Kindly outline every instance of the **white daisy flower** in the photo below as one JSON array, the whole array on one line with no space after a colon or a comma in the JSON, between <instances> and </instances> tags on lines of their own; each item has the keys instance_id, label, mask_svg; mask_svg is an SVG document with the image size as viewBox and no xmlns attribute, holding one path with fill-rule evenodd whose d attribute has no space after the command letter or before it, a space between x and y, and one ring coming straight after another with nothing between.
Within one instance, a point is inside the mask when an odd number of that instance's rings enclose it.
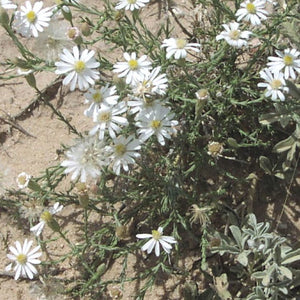
<instances>
[{"instance_id":1,"label":"white daisy flower","mask_svg":"<svg viewBox=\"0 0 300 300\"><path fill-rule=\"evenodd\" d=\"M268 57L269 62L266 64L273 73L279 72L283 69L285 79L288 79L290 76L292 79L296 79L296 76L295 71L300 74L300 52L295 49L289 49L289 48L284 50L284 52L283 52L276 50L275 51L278 56L279 57Z\"/></svg>"},{"instance_id":2,"label":"white daisy flower","mask_svg":"<svg viewBox=\"0 0 300 300\"><path fill-rule=\"evenodd\" d=\"M85 98L85 103L89 103L90 104L89 108L84 111L84 114L89 117L92 117L95 110L100 108L101 104L104 104L108 106L112 106L116 104L119 98L119 96L115 94L117 91L115 86L109 87L109 83L105 85L107 86L99 88L89 88L88 92L84 94Z\"/></svg>"},{"instance_id":3,"label":"white daisy flower","mask_svg":"<svg viewBox=\"0 0 300 300\"><path fill-rule=\"evenodd\" d=\"M70 91L76 90L75 89L77 82L80 90L84 90L88 89L90 85L95 85L95 80L99 79L99 71L94 69L98 68L101 64L95 60L94 56L95 52L92 50L84 49L80 54L78 46L73 46L73 54L66 49L63 49L63 52L60 56L61 61L54 64L58 67L55 73L59 75L69 73L63 80L63 85L68 85L70 82Z\"/></svg>"},{"instance_id":4,"label":"white daisy flower","mask_svg":"<svg viewBox=\"0 0 300 300\"><path fill-rule=\"evenodd\" d=\"M75 180L79 178L80 182L86 182L89 177L94 178L98 178L101 174L102 168L108 164L107 153L105 147L106 146L104 141L100 141L96 138L87 137L79 141L66 152L67 160L64 160L61 164L61 166L66 167L64 174L73 173L71 179L71 180Z\"/></svg>"},{"instance_id":5,"label":"white daisy flower","mask_svg":"<svg viewBox=\"0 0 300 300\"><path fill-rule=\"evenodd\" d=\"M42 9L43 5L43 1L35 2L33 6L30 1L26 1L24 6L20 6L20 11L16 11L13 25L16 31L25 37L32 37L30 36L38 37L39 32L43 32L44 28L49 26L50 19L52 15L52 8L50 7Z\"/></svg>"},{"instance_id":6,"label":"white daisy flower","mask_svg":"<svg viewBox=\"0 0 300 300\"><path fill-rule=\"evenodd\" d=\"M5 9L16 9L17 7L18 6L14 4L9 0L0 0L0 6Z\"/></svg>"},{"instance_id":7,"label":"white daisy flower","mask_svg":"<svg viewBox=\"0 0 300 300\"><path fill-rule=\"evenodd\" d=\"M268 97L272 96L270 98L274 101L278 99L278 98L282 101L286 100L285 99L283 92L288 92L289 90L284 79L284 74L281 72L273 73L267 68L260 72L260 76L267 82L263 83L258 83L258 87L261 87L266 88L265 96Z\"/></svg>"},{"instance_id":8,"label":"white daisy flower","mask_svg":"<svg viewBox=\"0 0 300 300\"><path fill-rule=\"evenodd\" d=\"M32 176L27 174L28 173L23 172L21 173L17 176L17 177L16 181L19 188L22 189L26 188L28 185Z\"/></svg>"},{"instance_id":9,"label":"white daisy flower","mask_svg":"<svg viewBox=\"0 0 300 300\"><path fill-rule=\"evenodd\" d=\"M127 173L129 169L127 164L134 164L135 162L135 158L140 157L140 155L137 151L141 149L140 141L137 139L135 139L133 135L130 135L130 136L126 138L123 136L119 136L115 139L113 139L113 143L110 147L109 145L109 151L113 154L111 154L110 158L112 161L112 167L114 172L118 175L120 174L121 168L122 167Z\"/></svg>"},{"instance_id":10,"label":"white daisy flower","mask_svg":"<svg viewBox=\"0 0 300 300\"><path fill-rule=\"evenodd\" d=\"M251 23L253 25L261 25L261 20L266 20L268 15L268 13L265 9L265 5L266 1L264 0L257 0L253 1L251 0L247 0L240 4L241 8L237 10L236 14L234 15L238 18L237 19L238 22L243 19L244 20Z\"/></svg>"},{"instance_id":11,"label":"white daisy flower","mask_svg":"<svg viewBox=\"0 0 300 300\"><path fill-rule=\"evenodd\" d=\"M132 87L133 93L137 96L143 97L148 94L152 94L165 95L166 91L168 87L168 80L165 73L161 74L159 74L161 67L159 66L160 67L156 67L150 72L152 73L148 73L144 76L143 80L136 82L134 82Z\"/></svg>"},{"instance_id":12,"label":"white daisy flower","mask_svg":"<svg viewBox=\"0 0 300 300\"><path fill-rule=\"evenodd\" d=\"M149 1L150 0L120 0L116 6L115 9L118 10L122 9L129 10L134 11L132 10L138 9L145 6Z\"/></svg>"},{"instance_id":13,"label":"white daisy flower","mask_svg":"<svg viewBox=\"0 0 300 300\"><path fill-rule=\"evenodd\" d=\"M104 139L105 130L107 129L109 134L112 139L116 138L116 133L120 133L121 129L119 125L126 126L128 125L128 120L124 117L120 115L126 112L127 108L124 103L120 103L115 106L111 107L104 104L103 103L99 109L95 109L93 116L93 121L98 124L88 133L91 135L95 135L99 130L99 139L102 140Z\"/></svg>"},{"instance_id":14,"label":"white daisy flower","mask_svg":"<svg viewBox=\"0 0 300 300\"><path fill-rule=\"evenodd\" d=\"M59 202L56 202L53 207L48 210L46 210L41 214L40 218L40 222L36 225L30 228L30 231L34 233L38 237L41 233L46 223L51 223L52 219L54 218L51 216L59 212L63 209L63 205L60 205Z\"/></svg>"},{"instance_id":15,"label":"white daisy flower","mask_svg":"<svg viewBox=\"0 0 300 300\"><path fill-rule=\"evenodd\" d=\"M198 43L189 43L184 39L180 39L170 38L164 40L162 46L161 44L161 48L167 47L166 48L167 53L166 56L167 59L172 58L173 54L175 59L182 59L186 57L187 55L187 50L191 50L196 52L200 52L200 49L198 49L202 46Z\"/></svg>"},{"instance_id":16,"label":"white daisy flower","mask_svg":"<svg viewBox=\"0 0 300 300\"><path fill-rule=\"evenodd\" d=\"M113 67L113 72L117 73L121 73L117 76L120 77L126 77L126 83L129 84L133 84L136 82L142 81L144 77L144 76L148 74L151 68L151 63L152 62L148 61L147 55L143 55L139 58L137 59L136 53L134 52L130 54L126 52L123 55L126 61L127 62L117 62Z\"/></svg>"},{"instance_id":17,"label":"white daisy flower","mask_svg":"<svg viewBox=\"0 0 300 300\"><path fill-rule=\"evenodd\" d=\"M140 239L143 239L152 238L142 246L141 250L143 251L147 251L149 255L155 247L155 253L157 257L160 255L160 244L164 250L168 255L172 249L172 245L169 244L173 244L177 243L177 242L174 237L170 236L166 236L162 235L163 233L163 228L159 226L158 230L152 230L152 234L137 234L136 237Z\"/></svg>"},{"instance_id":18,"label":"white daisy flower","mask_svg":"<svg viewBox=\"0 0 300 300\"><path fill-rule=\"evenodd\" d=\"M164 138L171 139L171 134L175 134L177 131L175 128L176 125L178 125L178 121L172 120L175 114L171 112L170 108L164 107L158 104L152 110L148 110L142 111L138 114L136 126L140 128L136 131L139 135L140 140L143 142L149 139L152 135L156 135L159 143L164 146L165 144Z\"/></svg>"},{"instance_id":19,"label":"white daisy flower","mask_svg":"<svg viewBox=\"0 0 300 300\"><path fill-rule=\"evenodd\" d=\"M216 36L216 40L218 41L222 39L223 39L230 45L237 48L241 48L243 46L247 46L247 41L252 33L253 32L247 31L242 31L238 29L240 25L239 23L233 22L231 23L222 25L226 31L222 31L219 35Z\"/></svg>"},{"instance_id":20,"label":"white daisy flower","mask_svg":"<svg viewBox=\"0 0 300 300\"><path fill-rule=\"evenodd\" d=\"M10 272L14 264L15 265L14 269L15 273L16 271L14 279L17 280L20 276L24 277L28 277L29 279L33 279L34 275L38 273L34 265L42 263L38 258L43 254L40 252L36 252L40 249L40 245L36 247L30 251L33 241L28 241L26 238L22 247L19 241L15 242L16 247L10 246L9 249L12 254L7 254L7 257L11 260L13 260L13 263L11 263L4 269Z\"/></svg>"}]
</instances>

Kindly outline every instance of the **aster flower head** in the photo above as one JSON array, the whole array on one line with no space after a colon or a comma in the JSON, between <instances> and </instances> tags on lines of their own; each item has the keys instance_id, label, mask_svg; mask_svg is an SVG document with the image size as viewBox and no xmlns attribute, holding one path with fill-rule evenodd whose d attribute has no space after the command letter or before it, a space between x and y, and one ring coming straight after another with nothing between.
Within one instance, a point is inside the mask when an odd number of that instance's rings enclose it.
<instances>
[{"instance_id":1,"label":"aster flower head","mask_svg":"<svg viewBox=\"0 0 300 300\"><path fill-rule=\"evenodd\" d=\"M260 76L267 82L262 83L258 83L258 87L261 87L266 88L265 96L268 97L272 97L270 98L274 101L278 99L279 99L284 102L285 98L284 92L288 92L289 90L284 79L284 74L281 72L273 73L267 68L260 72Z\"/></svg>"},{"instance_id":2,"label":"aster flower head","mask_svg":"<svg viewBox=\"0 0 300 300\"><path fill-rule=\"evenodd\" d=\"M115 9L118 10L123 9L127 10L131 10L132 11L136 9L140 9L140 8L145 6L149 1L150 0L120 0L116 6Z\"/></svg>"},{"instance_id":3,"label":"aster flower head","mask_svg":"<svg viewBox=\"0 0 300 300\"><path fill-rule=\"evenodd\" d=\"M0 6L5 9L16 9L17 7L18 6L14 4L9 0L0 0Z\"/></svg>"},{"instance_id":4,"label":"aster flower head","mask_svg":"<svg viewBox=\"0 0 300 300\"><path fill-rule=\"evenodd\" d=\"M224 149L223 144L218 142L212 141L210 141L208 145L208 155L212 156L213 158L217 158L223 155L222 154L222 153Z\"/></svg>"},{"instance_id":5,"label":"aster flower head","mask_svg":"<svg viewBox=\"0 0 300 300\"><path fill-rule=\"evenodd\" d=\"M234 22L231 23L222 25L226 31L222 31L219 35L216 36L216 40L218 41L222 39L223 39L230 45L237 48L241 48L243 46L247 46L247 41L252 33L253 32L247 31L243 31L239 30L239 25L241 24Z\"/></svg>"},{"instance_id":6,"label":"aster flower head","mask_svg":"<svg viewBox=\"0 0 300 300\"><path fill-rule=\"evenodd\" d=\"M137 234L136 237L140 239L145 239L150 238L150 240L145 243L142 247L141 250L143 251L147 251L148 255L149 254L151 253L153 249L155 249L155 253L158 258L160 255L160 246L162 246L163 250L168 254L169 254L172 248L172 244L178 243L177 242L174 237L170 236L164 236L163 233L163 228L159 226L158 230L152 230L152 234Z\"/></svg>"},{"instance_id":7,"label":"aster flower head","mask_svg":"<svg viewBox=\"0 0 300 300\"><path fill-rule=\"evenodd\" d=\"M266 0L253 0L255 1L249 0L245 0L247 1L242 2L240 7L237 11L235 15L237 17L237 21L244 20L251 23L253 25L257 26L261 25L261 20L266 20L268 15L268 13L265 9Z\"/></svg>"},{"instance_id":8,"label":"aster flower head","mask_svg":"<svg viewBox=\"0 0 300 300\"><path fill-rule=\"evenodd\" d=\"M32 176L24 172L20 173L17 177L16 181L19 188L22 189L26 188L28 185Z\"/></svg>"},{"instance_id":9,"label":"aster flower head","mask_svg":"<svg viewBox=\"0 0 300 300\"><path fill-rule=\"evenodd\" d=\"M89 117L93 116L95 110L100 108L101 104L104 104L108 106L112 106L116 104L119 98L119 97L116 93L117 91L115 86L109 87L109 84L106 84L106 86L99 88L89 88L89 90L84 94L85 98L85 103L89 103L90 104L89 108L84 111L84 114Z\"/></svg>"},{"instance_id":10,"label":"aster flower head","mask_svg":"<svg viewBox=\"0 0 300 300\"><path fill-rule=\"evenodd\" d=\"M135 162L135 158L140 157L140 155L137 151L141 149L140 141L137 139L132 135L131 135L127 137L127 138L123 136L119 136L115 139L113 139L113 143L109 146L109 150L111 153L110 157L113 170L117 175L119 175L122 167L124 171L128 172L129 168L128 165L130 164L134 164Z\"/></svg>"},{"instance_id":11,"label":"aster flower head","mask_svg":"<svg viewBox=\"0 0 300 300\"><path fill-rule=\"evenodd\" d=\"M36 225L30 228L30 231L34 233L34 235L39 236L41 233L45 225L45 224L49 224L51 226L52 221L53 223L53 217L51 216L59 212L63 209L63 205L60 205L59 202L56 202L53 207L48 210L44 210L40 217L40 222Z\"/></svg>"},{"instance_id":12,"label":"aster flower head","mask_svg":"<svg viewBox=\"0 0 300 300\"><path fill-rule=\"evenodd\" d=\"M13 25L16 31L25 37L38 37L39 32L43 32L44 28L49 26L50 19L52 15L52 8L50 7L42 9L43 5L43 1L35 2L33 6L30 1L26 1L24 6L20 6L20 11L16 11Z\"/></svg>"},{"instance_id":13,"label":"aster flower head","mask_svg":"<svg viewBox=\"0 0 300 300\"><path fill-rule=\"evenodd\" d=\"M14 264L15 275L14 279L17 280L20 276L24 277L28 277L29 279L33 279L34 275L38 273L34 265L42 263L38 258L43 254L37 251L40 249L40 246L35 247L30 251L33 241L28 241L26 238L22 247L21 243L18 241L15 242L15 247L11 246L9 248L12 254L7 254L8 259L14 261L8 265L5 270L10 272Z\"/></svg>"},{"instance_id":14,"label":"aster flower head","mask_svg":"<svg viewBox=\"0 0 300 300\"><path fill-rule=\"evenodd\" d=\"M177 38L170 38L164 40L162 46L161 44L161 48L166 48L166 53L167 51L166 58L168 59L174 56L175 59L184 59L187 55L187 50L191 50L195 52L200 52L200 47L202 46L198 43L188 43L185 39Z\"/></svg>"},{"instance_id":15,"label":"aster flower head","mask_svg":"<svg viewBox=\"0 0 300 300\"><path fill-rule=\"evenodd\" d=\"M156 67L149 73L145 74L143 79L140 81L134 82L132 85L133 94L139 97L143 97L147 95L148 94L152 94L163 95L165 94L168 87L168 80L165 73L160 74L161 67L159 66L160 67Z\"/></svg>"},{"instance_id":16,"label":"aster flower head","mask_svg":"<svg viewBox=\"0 0 300 300\"><path fill-rule=\"evenodd\" d=\"M151 68L151 63L148 59L147 55L143 55L139 58L138 59L135 52L134 52L130 54L126 52L123 55L126 61L127 62L117 62L113 67L113 72L118 73L119 73L118 77L126 77L126 84L133 84L136 82L142 81L144 77L144 76L148 74Z\"/></svg>"},{"instance_id":17,"label":"aster flower head","mask_svg":"<svg viewBox=\"0 0 300 300\"><path fill-rule=\"evenodd\" d=\"M176 124L177 126L179 121L173 120L175 114L171 112L170 108L161 106L162 105L158 104L153 108L154 109L141 111L138 115L136 125L139 129L137 131L139 135L139 139L143 142L149 139L152 135L156 135L159 143L163 146L165 145L165 138L171 139L171 134L175 134L177 131L175 128Z\"/></svg>"},{"instance_id":18,"label":"aster flower head","mask_svg":"<svg viewBox=\"0 0 300 300\"><path fill-rule=\"evenodd\" d=\"M54 63L57 67L55 73L59 75L64 74L68 74L63 81L63 85L67 85L70 84L70 90L74 91L77 84L80 90L87 90L90 85L95 85L95 80L99 79L99 71L95 70L100 66L100 63L96 61L94 57L95 53L93 50L84 49L81 53L78 47L74 45L73 50L73 54L65 48L60 56L61 61Z\"/></svg>"},{"instance_id":19,"label":"aster flower head","mask_svg":"<svg viewBox=\"0 0 300 300\"><path fill-rule=\"evenodd\" d=\"M272 57L268 57L269 62L267 64L271 72L276 73L283 71L284 73L284 78L287 79L290 77L293 79L296 79L296 73L294 72L300 73L300 52L295 49L291 49L289 48L284 50L284 52L279 51L275 49L275 53L279 56L275 57L271 56Z\"/></svg>"},{"instance_id":20,"label":"aster flower head","mask_svg":"<svg viewBox=\"0 0 300 300\"><path fill-rule=\"evenodd\" d=\"M86 182L88 178L98 178L101 174L102 168L108 164L107 157L107 153L105 147L106 145L104 141L100 141L96 138L92 137L87 137L80 140L72 147L66 152L67 159L62 162L60 166L66 167L65 174L72 173L71 180L75 180L79 178L79 182Z\"/></svg>"},{"instance_id":21,"label":"aster flower head","mask_svg":"<svg viewBox=\"0 0 300 300\"><path fill-rule=\"evenodd\" d=\"M127 109L126 105L122 102L112 107L102 104L99 108L95 109L93 116L93 121L98 124L88 133L91 135L95 135L99 130L99 139L102 140L104 139L105 132L107 128L109 134L112 139L116 138L116 133L118 133L122 130L120 126L128 126L128 121L125 116L121 116Z\"/></svg>"}]
</instances>

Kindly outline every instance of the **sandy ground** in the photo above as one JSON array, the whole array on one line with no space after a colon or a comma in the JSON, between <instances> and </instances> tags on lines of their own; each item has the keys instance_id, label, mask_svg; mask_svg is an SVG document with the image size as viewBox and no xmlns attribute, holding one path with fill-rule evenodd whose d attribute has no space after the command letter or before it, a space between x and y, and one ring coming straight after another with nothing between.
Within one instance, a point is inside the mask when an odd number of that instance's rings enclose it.
<instances>
[{"instance_id":1,"label":"sandy ground","mask_svg":"<svg viewBox=\"0 0 300 300\"><path fill-rule=\"evenodd\" d=\"M62 122L58 120L49 107L42 104L38 105L31 113L27 113L15 121L14 117L19 115L37 97L34 91L22 77L0 82L1 99L0 104L0 117L9 122L0 122L0 171L6 174L2 182L2 187L16 187L15 179L19 173L24 171L33 176L37 176L49 166L57 165L60 161L57 150L61 149L61 144L70 145L74 137ZM1 228L0 241L0 300L13 299L29 300L38 299L29 292L33 283L28 280L21 280L17 281L3 273L8 261L6 257L7 245L11 245L16 240L22 241L26 238L31 238L30 234L24 236L23 225L0 209L0 224ZM81 132L90 129L92 123L82 114L85 108L83 93L78 91L70 93L66 87L60 87L53 95L51 102L54 106L60 106L60 112ZM168 278L159 278L155 287L147 295L147 299L182 299L179 287L182 282L175 276ZM0 62L9 59L14 59L19 56L17 49L1 27L0 30ZM67 207L59 217L66 218L76 216L78 224L71 223L67 226L76 241L76 226L82 225L82 211L77 207ZM150 8L145 9L143 14L152 18L148 20L150 28L155 31L158 13L159 5L154 3ZM37 84L41 90L47 87L50 81L55 80L55 74L48 72L36 73ZM78 274L72 266L72 262L66 262L62 267L61 278L77 278ZM105 279L114 278L120 274L122 266L122 261L117 260L105 274ZM130 299L141 283L126 283L124 287L123 299ZM111 54L104 44L100 42L95 45L96 51L101 51L110 59L115 60L121 57L120 52ZM54 256L66 252L68 247L59 241L59 243L51 243L49 250ZM131 255L128 273L135 273L137 264L147 267L147 263L139 261L135 255ZM192 267L193 262L199 259L199 253L191 253L190 258L182 262L188 269ZM291 207L291 215L296 214L291 220L295 227L300 227L297 211L297 207ZM185 1L176 1L179 9L188 8ZM32 41L21 38L23 42L34 49ZM87 0L85 4L94 4L94 0ZM185 16L185 22L190 22L190 16ZM46 5L52 5L52 1L44 1ZM194 278L200 278L200 274L193 274ZM46 230L46 235L51 236L51 232ZM0 65L0 72L4 71L4 67Z\"/></svg>"},{"instance_id":2,"label":"sandy ground","mask_svg":"<svg viewBox=\"0 0 300 300\"><path fill-rule=\"evenodd\" d=\"M57 150L61 149L61 144L71 145L74 137L62 122L58 120L49 107L39 103L30 113L24 109L36 99L35 91L29 87L24 78L19 77L9 80L0 82L1 99L0 104L0 115L2 122L0 122L0 171L5 175L1 182L1 193L5 187L17 188L15 180L18 174L22 172L37 176L49 166L57 165L61 159L57 154ZM32 286L36 286L39 281L20 280L16 281L4 272L5 267L9 262L6 256L8 245L12 245L17 240L22 241L26 238L32 238L29 232L25 235L22 227L30 225L20 223L0 209L0 223L1 227L0 242L0 300L13 299L29 300L38 298L30 292ZM92 123L82 114L85 108L83 93L79 91L70 93L66 87L61 87L53 93L51 102L55 107L60 106L61 113L81 132L90 129ZM147 296L156 299L166 299L166 294L169 299L180 299L178 287L179 281L175 278L161 279L156 288L149 292ZM17 49L7 34L0 27L0 62L20 56ZM38 88L42 90L48 86L50 82L56 79L56 75L50 72L35 73ZM159 5L154 3L149 9L145 9L143 14L151 17L156 22L148 21L151 29L155 30L158 13ZM95 45L95 49L114 61L121 56L121 52L112 53L100 42ZM78 275L70 262L61 266L64 271L60 274L60 278L74 278ZM121 273L122 261L116 261L105 275L106 279L114 278ZM125 284L122 299L130 299L141 283ZM69 207L61 213L61 218L73 216L74 212L79 211L77 218L78 222L82 221L82 211L75 207ZM67 248L60 240L57 244L52 242L49 251L54 255L63 253ZM33 51L39 51L33 40L19 37L21 41ZM135 272L136 256L131 255L128 273ZM67 229L76 233L76 226L72 222ZM44 1L44 6L53 5L52 1ZM95 5L95 1L89 0L83 3ZM46 231L45 235L51 237L51 231ZM184 1L178 1L180 6L185 6ZM4 67L0 65L0 72L4 72ZM16 70L4 75L16 74ZM16 1L21 5L24 1Z\"/></svg>"}]
</instances>

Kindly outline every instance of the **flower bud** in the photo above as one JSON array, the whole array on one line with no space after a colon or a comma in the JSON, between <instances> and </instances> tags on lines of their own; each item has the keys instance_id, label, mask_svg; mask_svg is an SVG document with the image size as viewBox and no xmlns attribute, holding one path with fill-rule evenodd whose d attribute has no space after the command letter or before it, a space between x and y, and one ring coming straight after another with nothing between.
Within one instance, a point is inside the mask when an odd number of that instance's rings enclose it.
<instances>
[{"instance_id":1,"label":"flower bud","mask_svg":"<svg viewBox=\"0 0 300 300\"><path fill-rule=\"evenodd\" d=\"M85 37L86 35L86 37L91 35L91 30L90 26L86 23L82 23L80 27L81 32Z\"/></svg>"},{"instance_id":2,"label":"flower bud","mask_svg":"<svg viewBox=\"0 0 300 300\"><path fill-rule=\"evenodd\" d=\"M69 8L68 7L68 6L63 5L61 10L64 17L67 21L71 22L72 20L72 14Z\"/></svg>"}]
</instances>

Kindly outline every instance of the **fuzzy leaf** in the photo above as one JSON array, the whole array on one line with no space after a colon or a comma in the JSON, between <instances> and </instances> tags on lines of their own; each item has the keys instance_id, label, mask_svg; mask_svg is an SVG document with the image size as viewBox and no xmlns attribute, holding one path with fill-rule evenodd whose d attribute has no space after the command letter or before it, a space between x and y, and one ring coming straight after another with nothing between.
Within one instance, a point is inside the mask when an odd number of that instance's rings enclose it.
<instances>
[{"instance_id":1,"label":"fuzzy leaf","mask_svg":"<svg viewBox=\"0 0 300 300\"><path fill-rule=\"evenodd\" d=\"M282 274L289 279L292 280L293 276L292 272L286 267L284 266L280 266L279 269Z\"/></svg>"},{"instance_id":2,"label":"fuzzy leaf","mask_svg":"<svg viewBox=\"0 0 300 300\"><path fill-rule=\"evenodd\" d=\"M237 261L244 266L247 266L248 264L248 260L247 253L245 253L245 251L241 252L237 257Z\"/></svg>"},{"instance_id":3,"label":"fuzzy leaf","mask_svg":"<svg viewBox=\"0 0 300 300\"><path fill-rule=\"evenodd\" d=\"M286 255L282 260L281 264L285 265L288 264L292 263L296 261L300 260L300 249L298 249L296 250L291 252Z\"/></svg>"},{"instance_id":4,"label":"fuzzy leaf","mask_svg":"<svg viewBox=\"0 0 300 300\"><path fill-rule=\"evenodd\" d=\"M285 177L283 173L278 173L280 172L274 174L275 176L276 177L283 180L285 179Z\"/></svg>"},{"instance_id":5,"label":"fuzzy leaf","mask_svg":"<svg viewBox=\"0 0 300 300\"><path fill-rule=\"evenodd\" d=\"M234 225L231 225L230 228L232 234L239 248L241 248L242 242L242 234L240 229L238 229L240 228Z\"/></svg>"},{"instance_id":6,"label":"fuzzy leaf","mask_svg":"<svg viewBox=\"0 0 300 300\"><path fill-rule=\"evenodd\" d=\"M239 146L236 140L236 139L229 137L227 140L228 145L233 148L238 148Z\"/></svg>"},{"instance_id":7,"label":"fuzzy leaf","mask_svg":"<svg viewBox=\"0 0 300 300\"><path fill-rule=\"evenodd\" d=\"M273 150L278 153L284 152L290 149L295 142L295 139L291 136L290 136L286 139L281 141L274 146Z\"/></svg>"},{"instance_id":8,"label":"fuzzy leaf","mask_svg":"<svg viewBox=\"0 0 300 300\"><path fill-rule=\"evenodd\" d=\"M260 156L259 159L260 167L264 170L266 174L271 175L272 173L272 166L270 161L269 158L268 158L264 156Z\"/></svg>"},{"instance_id":9,"label":"fuzzy leaf","mask_svg":"<svg viewBox=\"0 0 300 300\"><path fill-rule=\"evenodd\" d=\"M250 276L256 279L261 279L265 277L266 273L264 270L264 272L258 271L259 272L255 272Z\"/></svg>"}]
</instances>

